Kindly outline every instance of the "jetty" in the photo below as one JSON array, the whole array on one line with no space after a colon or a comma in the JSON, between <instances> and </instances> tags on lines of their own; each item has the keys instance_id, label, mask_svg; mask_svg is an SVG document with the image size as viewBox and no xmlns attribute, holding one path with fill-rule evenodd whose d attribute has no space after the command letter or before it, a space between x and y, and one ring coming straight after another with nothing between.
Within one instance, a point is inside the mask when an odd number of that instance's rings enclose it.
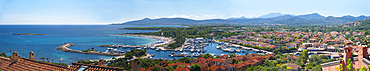
<instances>
[{"instance_id":1,"label":"jetty","mask_svg":"<svg viewBox=\"0 0 370 71\"><path fill-rule=\"evenodd\" d=\"M93 51L89 52L84 52L82 51L69 49L69 47L76 45L72 43L67 43L65 44L60 46L56 48L56 49L66 52L72 52L76 53L91 54L103 55L114 56L120 56L125 55L123 53L117 54L119 53L112 53L98 52Z\"/></svg>"}]
</instances>

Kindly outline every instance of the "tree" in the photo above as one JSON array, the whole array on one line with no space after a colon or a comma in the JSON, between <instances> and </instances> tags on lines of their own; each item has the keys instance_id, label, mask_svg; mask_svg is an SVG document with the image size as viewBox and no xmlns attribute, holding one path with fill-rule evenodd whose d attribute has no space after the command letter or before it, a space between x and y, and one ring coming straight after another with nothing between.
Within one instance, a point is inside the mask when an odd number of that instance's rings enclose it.
<instances>
[{"instance_id":1,"label":"tree","mask_svg":"<svg viewBox=\"0 0 370 71\"><path fill-rule=\"evenodd\" d=\"M150 70L153 71L160 71L158 67L154 67Z\"/></svg>"},{"instance_id":2,"label":"tree","mask_svg":"<svg viewBox=\"0 0 370 71\"><path fill-rule=\"evenodd\" d=\"M213 56L211 54L207 53L201 56L206 59L209 58L213 58Z\"/></svg>"},{"instance_id":3,"label":"tree","mask_svg":"<svg viewBox=\"0 0 370 71\"><path fill-rule=\"evenodd\" d=\"M193 64L192 66L191 64L191 68L190 71L201 71L201 66L197 64Z\"/></svg>"},{"instance_id":4,"label":"tree","mask_svg":"<svg viewBox=\"0 0 370 71\"><path fill-rule=\"evenodd\" d=\"M351 59L349 59L347 63L349 65L346 66L348 71L352 71L351 70L353 66L351 63Z\"/></svg>"},{"instance_id":5,"label":"tree","mask_svg":"<svg viewBox=\"0 0 370 71\"><path fill-rule=\"evenodd\" d=\"M358 70L361 71L367 71L366 67L362 67Z\"/></svg>"},{"instance_id":6,"label":"tree","mask_svg":"<svg viewBox=\"0 0 370 71\"><path fill-rule=\"evenodd\" d=\"M247 67L246 71L254 71L254 66L252 66L248 68Z\"/></svg>"},{"instance_id":7,"label":"tree","mask_svg":"<svg viewBox=\"0 0 370 71\"><path fill-rule=\"evenodd\" d=\"M229 54L230 57L236 57L236 53L232 53L234 54Z\"/></svg>"},{"instance_id":8,"label":"tree","mask_svg":"<svg viewBox=\"0 0 370 71\"><path fill-rule=\"evenodd\" d=\"M288 66L286 65L284 65L281 67L286 69Z\"/></svg>"},{"instance_id":9,"label":"tree","mask_svg":"<svg viewBox=\"0 0 370 71\"><path fill-rule=\"evenodd\" d=\"M4 57L8 57L7 56L3 51L0 55L0 56Z\"/></svg>"},{"instance_id":10,"label":"tree","mask_svg":"<svg viewBox=\"0 0 370 71\"><path fill-rule=\"evenodd\" d=\"M308 51L307 50L303 50L302 53L302 60L305 64L307 62L308 56Z\"/></svg>"},{"instance_id":11,"label":"tree","mask_svg":"<svg viewBox=\"0 0 370 71\"><path fill-rule=\"evenodd\" d=\"M174 71L174 68L171 66L166 66L165 69L166 67L166 71Z\"/></svg>"},{"instance_id":12,"label":"tree","mask_svg":"<svg viewBox=\"0 0 370 71\"><path fill-rule=\"evenodd\" d=\"M229 63L233 64L236 63L236 59L232 59L233 60Z\"/></svg>"},{"instance_id":13,"label":"tree","mask_svg":"<svg viewBox=\"0 0 370 71\"><path fill-rule=\"evenodd\" d=\"M127 59L128 58L132 58L134 55L135 54L130 51L127 51L126 54Z\"/></svg>"},{"instance_id":14,"label":"tree","mask_svg":"<svg viewBox=\"0 0 370 71\"><path fill-rule=\"evenodd\" d=\"M311 71L321 71L321 69L317 67L313 67Z\"/></svg>"},{"instance_id":15,"label":"tree","mask_svg":"<svg viewBox=\"0 0 370 71\"><path fill-rule=\"evenodd\" d=\"M221 55L217 55L216 58L219 58L220 56Z\"/></svg>"}]
</instances>

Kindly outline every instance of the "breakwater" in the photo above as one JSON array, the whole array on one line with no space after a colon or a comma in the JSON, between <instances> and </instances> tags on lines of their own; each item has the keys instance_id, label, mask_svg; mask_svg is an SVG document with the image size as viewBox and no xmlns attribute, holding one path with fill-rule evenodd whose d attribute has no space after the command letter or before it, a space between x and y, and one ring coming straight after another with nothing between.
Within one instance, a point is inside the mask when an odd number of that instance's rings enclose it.
<instances>
[{"instance_id":1,"label":"breakwater","mask_svg":"<svg viewBox=\"0 0 370 71\"><path fill-rule=\"evenodd\" d=\"M90 51L92 52L84 52L82 51L69 49L69 47L76 45L72 43L67 43L65 44L60 46L56 48L56 49L66 52L72 52L76 53L91 54L103 55L114 56L120 56L125 55L121 53L121 54L116 53L112 53L100 52Z\"/></svg>"}]
</instances>

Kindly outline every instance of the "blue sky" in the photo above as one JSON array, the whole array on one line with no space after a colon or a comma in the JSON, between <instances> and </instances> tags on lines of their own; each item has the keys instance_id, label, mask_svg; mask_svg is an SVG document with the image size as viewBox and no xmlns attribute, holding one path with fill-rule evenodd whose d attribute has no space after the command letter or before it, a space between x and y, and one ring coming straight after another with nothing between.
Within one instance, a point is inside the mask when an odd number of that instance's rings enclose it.
<instances>
[{"instance_id":1,"label":"blue sky","mask_svg":"<svg viewBox=\"0 0 370 71\"><path fill-rule=\"evenodd\" d=\"M318 13L325 16L339 16L350 15L357 16L370 14L370 8L367 4L370 0L0 0L0 25L13 25L20 24L27 25L31 24L42 25L46 24L51 25L85 25L108 24L142 19L146 17L151 19L167 17L166 18L180 17L194 19L198 20L205 19L239 17L243 16L248 17L257 17L268 13L279 12L285 14L293 14L298 15L314 13Z\"/></svg>"}]
</instances>

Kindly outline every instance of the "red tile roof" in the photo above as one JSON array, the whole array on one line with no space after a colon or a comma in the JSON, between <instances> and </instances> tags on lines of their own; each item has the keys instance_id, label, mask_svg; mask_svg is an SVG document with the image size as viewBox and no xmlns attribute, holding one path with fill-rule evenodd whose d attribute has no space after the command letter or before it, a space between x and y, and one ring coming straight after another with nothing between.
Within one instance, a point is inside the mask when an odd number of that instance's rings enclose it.
<instances>
[{"instance_id":1,"label":"red tile roof","mask_svg":"<svg viewBox=\"0 0 370 71\"><path fill-rule=\"evenodd\" d=\"M46 71L57 70L72 71L76 69L68 68L69 67L54 64L43 62L29 59L20 57L17 62L12 63L11 59L10 58L2 57L0 55L0 69L2 69L4 71L32 71L30 70Z\"/></svg>"},{"instance_id":2,"label":"red tile roof","mask_svg":"<svg viewBox=\"0 0 370 71\"><path fill-rule=\"evenodd\" d=\"M179 67L174 70L175 71L191 71L188 69L183 67Z\"/></svg>"},{"instance_id":3,"label":"red tile roof","mask_svg":"<svg viewBox=\"0 0 370 71\"><path fill-rule=\"evenodd\" d=\"M213 59L212 61L218 62L222 62L221 59Z\"/></svg>"}]
</instances>

